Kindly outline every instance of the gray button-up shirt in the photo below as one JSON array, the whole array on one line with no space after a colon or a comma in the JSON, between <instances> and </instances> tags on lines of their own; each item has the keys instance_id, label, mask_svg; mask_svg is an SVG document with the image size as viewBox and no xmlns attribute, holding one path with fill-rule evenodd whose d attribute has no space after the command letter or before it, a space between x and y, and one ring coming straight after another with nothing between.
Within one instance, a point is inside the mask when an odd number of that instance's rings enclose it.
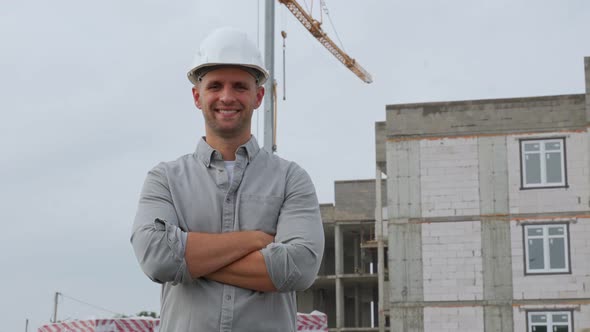
<instances>
[{"instance_id":1,"label":"gray button-up shirt","mask_svg":"<svg viewBox=\"0 0 590 332\"><path fill-rule=\"evenodd\" d=\"M299 166L260 149L254 137L237 150L233 181L229 182L220 153L212 148L202 138L195 153L183 156L173 162L161 163L149 172L141 193L138 210L133 227L131 242L141 267L150 279L162 284L161 303L161 331L296 331L296 306L295 291L307 289L314 281L323 255L324 237L318 203L314 187L308 174ZM184 257L187 232L221 233L244 230L259 230L275 235L275 241L262 250L269 275L278 292L258 292L202 278L191 279Z\"/></svg>"}]
</instances>

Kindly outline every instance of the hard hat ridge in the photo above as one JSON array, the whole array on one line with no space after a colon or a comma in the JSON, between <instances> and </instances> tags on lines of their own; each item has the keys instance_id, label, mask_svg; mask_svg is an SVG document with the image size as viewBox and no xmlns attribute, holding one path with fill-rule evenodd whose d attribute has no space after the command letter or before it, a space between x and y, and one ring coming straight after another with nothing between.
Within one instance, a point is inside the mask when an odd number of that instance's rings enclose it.
<instances>
[{"instance_id":1,"label":"hard hat ridge","mask_svg":"<svg viewBox=\"0 0 590 332\"><path fill-rule=\"evenodd\" d=\"M258 49L248 38L244 32L231 28L222 28L214 31L203 40L197 52L192 69L188 71L187 75L189 80L196 85L205 74L215 68L229 66L239 67L251 73L257 80L257 85L262 85L267 79L269 75L268 71L264 67L261 54Z\"/></svg>"}]
</instances>

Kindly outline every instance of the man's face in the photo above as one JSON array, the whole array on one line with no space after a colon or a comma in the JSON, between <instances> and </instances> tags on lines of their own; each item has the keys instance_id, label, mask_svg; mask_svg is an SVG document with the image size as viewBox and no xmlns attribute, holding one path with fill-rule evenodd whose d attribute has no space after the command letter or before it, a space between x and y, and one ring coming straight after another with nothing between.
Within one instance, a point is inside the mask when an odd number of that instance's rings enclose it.
<instances>
[{"instance_id":1,"label":"man's face","mask_svg":"<svg viewBox=\"0 0 590 332\"><path fill-rule=\"evenodd\" d=\"M193 95L196 106L202 110L206 124L207 135L213 135L219 138L239 138L246 139L250 138L251 120L253 111L260 106L264 93L264 88L257 86L255 78L250 73L235 67L226 67L213 70L205 74L199 84L193 88Z\"/></svg>"}]
</instances>

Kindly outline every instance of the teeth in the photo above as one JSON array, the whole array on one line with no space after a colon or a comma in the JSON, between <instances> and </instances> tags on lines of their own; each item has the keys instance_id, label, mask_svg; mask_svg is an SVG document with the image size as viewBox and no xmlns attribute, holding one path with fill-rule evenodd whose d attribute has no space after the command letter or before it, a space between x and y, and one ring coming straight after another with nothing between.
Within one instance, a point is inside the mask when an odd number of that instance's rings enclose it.
<instances>
[{"instance_id":1,"label":"teeth","mask_svg":"<svg viewBox=\"0 0 590 332\"><path fill-rule=\"evenodd\" d=\"M234 113L238 111L236 110L219 110L220 113L227 114Z\"/></svg>"}]
</instances>

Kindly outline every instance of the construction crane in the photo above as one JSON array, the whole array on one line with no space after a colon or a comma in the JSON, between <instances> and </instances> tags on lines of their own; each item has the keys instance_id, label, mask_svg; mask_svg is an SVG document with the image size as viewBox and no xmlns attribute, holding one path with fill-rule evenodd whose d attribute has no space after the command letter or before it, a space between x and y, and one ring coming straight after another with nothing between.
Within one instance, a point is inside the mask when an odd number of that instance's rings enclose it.
<instances>
[{"instance_id":1,"label":"construction crane","mask_svg":"<svg viewBox=\"0 0 590 332\"><path fill-rule=\"evenodd\" d=\"M362 80L367 83L371 83L373 81L371 75L360 65L333 42L321 28L321 22L316 20L300 6L298 2L294 0L277 0L282 4L286 6L289 10L320 43L342 63L354 73Z\"/></svg>"},{"instance_id":2,"label":"construction crane","mask_svg":"<svg viewBox=\"0 0 590 332\"><path fill-rule=\"evenodd\" d=\"M272 154L277 151L276 138L276 129L277 125L276 112L274 69L274 50L275 0L264 0L265 4L265 51L264 56L266 69L270 72L271 79L267 80L265 84L266 91L271 91L264 97L264 131L263 148ZM278 0L278 2L285 5L291 12L318 41L326 48L341 62L367 84L373 81L370 74L352 58L333 42L321 28L321 22L316 20L300 6L298 2L294 0Z\"/></svg>"}]
</instances>

